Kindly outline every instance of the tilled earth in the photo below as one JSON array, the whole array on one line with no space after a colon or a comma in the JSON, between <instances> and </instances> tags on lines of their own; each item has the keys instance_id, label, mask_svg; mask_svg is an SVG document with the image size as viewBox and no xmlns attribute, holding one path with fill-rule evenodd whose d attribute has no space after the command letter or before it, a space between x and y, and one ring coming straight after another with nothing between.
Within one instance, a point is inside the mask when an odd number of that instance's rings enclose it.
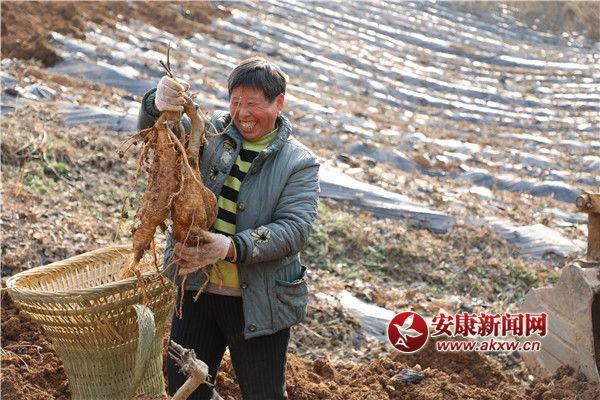
<instances>
[{"instance_id":1,"label":"tilled earth","mask_svg":"<svg viewBox=\"0 0 600 400\"><path fill-rule=\"evenodd\" d=\"M118 23L126 22L131 18L151 24L158 25L172 33L184 36L190 36L197 32L209 29L207 24L211 18L228 14L223 8L218 9L207 2L158 2L143 3L116 1L70 2L66 1L46 2L13 1L2 4L2 58L38 59L44 66L51 66L62 60L51 43L51 31L84 39L88 22L92 21L102 26L113 27Z\"/></svg>"},{"instance_id":2,"label":"tilled earth","mask_svg":"<svg viewBox=\"0 0 600 400\"><path fill-rule=\"evenodd\" d=\"M29 399L44 400L66 400L70 398L67 379L61 362L54 352L52 345L42 332L38 324L32 321L27 314L16 309L8 293L3 290L2 295L1 323L2 333L1 340L2 350L1 354L2 370L2 398L9 400Z\"/></svg>"}]
</instances>

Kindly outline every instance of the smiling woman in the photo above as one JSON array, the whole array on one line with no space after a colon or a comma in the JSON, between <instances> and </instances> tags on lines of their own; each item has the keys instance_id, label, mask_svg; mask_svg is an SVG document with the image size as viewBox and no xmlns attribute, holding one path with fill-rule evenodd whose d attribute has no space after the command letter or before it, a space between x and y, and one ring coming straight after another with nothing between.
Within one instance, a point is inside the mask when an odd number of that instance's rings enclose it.
<instances>
[{"instance_id":1,"label":"smiling woman","mask_svg":"<svg viewBox=\"0 0 600 400\"><path fill-rule=\"evenodd\" d=\"M230 105L230 112L233 117L233 121L237 129L242 135L244 139L252 142L256 141L276 128L275 122L283 107L284 103L284 94L282 93L277 96L274 101L269 102L262 91L248 86L238 86L233 90Z\"/></svg>"},{"instance_id":2,"label":"smiling woman","mask_svg":"<svg viewBox=\"0 0 600 400\"><path fill-rule=\"evenodd\" d=\"M200 172L204 185L217 196L218 214L210 233L211 242L191 248L170 236L165 249L165 273L181 286L182 280L169 265L178 263L185 266L186 277L183 299L183 319L173 318L171 339L185 347L194 349L199 359L207 363L213 384L224 352L228 346L244 399L287 399L285 385L287 350L290 337L290 327L303 320L307 312L308 293L306 268L300 264L299 252L305 244L316 215L319 188L318 173L319 165L313 153L292 137L292 124L281 114L285 101L286 79L281 69L266 59L256 57L241 62L231 73L228 80L230 100L229 112L215 112L210 122L218 134L209 136L201 152ZM189 86L163 76L157 88L147 93L143 100L138 124L141 129L153 125L163 111L180 111L183 95ZM185 382L175 364L168 363L169 393L173 393ZM210 399L214 388L202 384L189 399ZM204 286L207 290L195 301L196 292Z\"/></svg>"}]
</instances>

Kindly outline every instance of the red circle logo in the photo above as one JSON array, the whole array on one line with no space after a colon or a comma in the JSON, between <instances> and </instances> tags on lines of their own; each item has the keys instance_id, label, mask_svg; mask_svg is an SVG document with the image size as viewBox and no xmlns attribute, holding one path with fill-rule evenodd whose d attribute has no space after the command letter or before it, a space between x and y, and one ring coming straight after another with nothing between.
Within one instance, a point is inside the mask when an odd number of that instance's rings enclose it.
<instances>
[{"instance_id":1,"label":"red circle logo","mask_svg":"<svg viewBox=\"0 0 600 400\"><path fill-rule=\"evenodd\" d=\"M398 313L390 322L387 330L388 338L391 344L398 350L405 353L412 353L417 351L423 347L429 338L429 331L427 323L424 318L417 313L410 311Z\"/></svg>"}]
</instances>

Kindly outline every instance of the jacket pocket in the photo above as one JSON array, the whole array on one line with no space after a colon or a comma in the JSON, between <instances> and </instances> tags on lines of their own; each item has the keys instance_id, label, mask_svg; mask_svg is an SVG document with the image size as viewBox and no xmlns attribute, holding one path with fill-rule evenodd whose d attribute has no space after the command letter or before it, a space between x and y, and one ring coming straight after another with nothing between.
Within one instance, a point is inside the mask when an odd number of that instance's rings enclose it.
<instances>
[{"instance_id":1,"label":"jacket pocket","mask_svg":"<svg viewBox=\"0 0 600 400\"><path fill-rule=\"evenodd\" d=\"M276 308L278 312L277 319L278 324L277 330L289 327L303 321L307 313L308 294L307 275L307 268L301 265L301 273L299 278L291 282L280 280L275 281Z\"/></svg>"}]
</instances>

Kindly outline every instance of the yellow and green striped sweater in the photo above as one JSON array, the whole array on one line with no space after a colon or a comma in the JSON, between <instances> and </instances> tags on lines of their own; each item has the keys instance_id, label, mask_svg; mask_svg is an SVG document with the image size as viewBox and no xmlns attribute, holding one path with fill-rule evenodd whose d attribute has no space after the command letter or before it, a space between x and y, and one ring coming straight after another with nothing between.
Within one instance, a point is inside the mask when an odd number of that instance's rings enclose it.
<instances>
[{"instance_id":1,"label":"yellow and green striped sweater","mask_svg":"<svg viewBox=\"0 0 600 400\"><path fill-rule=\"evenodd\" d=\"M252 162L257 155L270 144L277 135L278 131L278 126L276 129L264 136L256 142L251 142L244 140L242 148L230 172L218 197L218 215L213 227L214 231L229 236L233 236L236 232L236 217L238 193L244 177L249 170ZM236 264L225 260L219 260L212 268L210 277L210 281L207 287L207 291L213 293L234 296L241 296L241 290L239 286L238 270Z\"/></svg>"}]
</instances>

